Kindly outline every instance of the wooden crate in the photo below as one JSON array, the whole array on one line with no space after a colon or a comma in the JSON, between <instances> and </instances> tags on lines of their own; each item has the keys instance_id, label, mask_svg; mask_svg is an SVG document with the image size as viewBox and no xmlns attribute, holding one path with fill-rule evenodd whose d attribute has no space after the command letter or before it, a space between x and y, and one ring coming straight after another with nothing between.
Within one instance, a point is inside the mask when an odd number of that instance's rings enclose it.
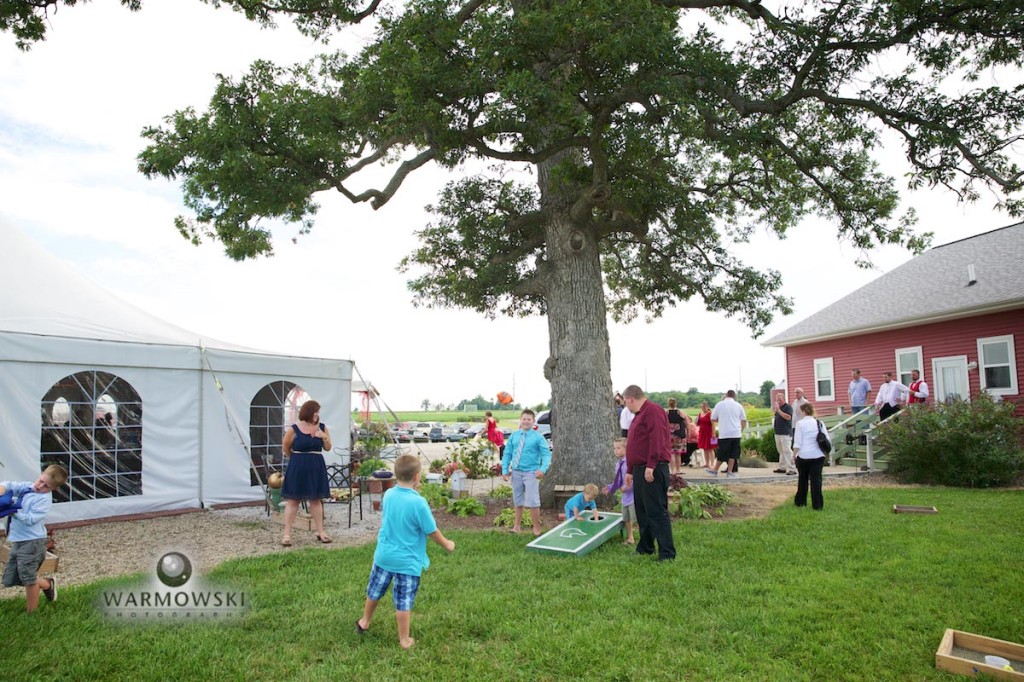
<instances>
[{"instance_id":1,"label":"wooden crate","mask_svg":"<svg viewBox=\"0 0 1024 682\"><path fill-rule=\"evenodd\" d=\"M293 525L293 529L298 530L307 530L311 531L315 530L316 526L311 516L307 514L299 513L296 517ZM271 511L271 520L280 525L284 525L284 516L283 512Z\"/></svg>"},{"instance_id":2,"label":"wooden crate","mask_svg":"<svg viewBox=\"0 0 1024 682\"><path fill-rule=\"evenodd\" d=\"M955 673L972 676L984 674L996 679L1007 680L1024 681L1024 645L951 629L947 629L936 652L936 668ZM1010 671L988 665L984 662L984 654L997 655L1009 660L1016 670ZM968 650L979 655L980 660L964 657L962 650Z\"/></svg>"},{"instance_id":3,"label":"wooden crate","mask_svg":"<svg viewBox=\"0 0 1024 682\"><path fill-rule=\"evenodd\" d=\"M51 574L58 572L59 557L51 552L47 552L46 557L38 570L38 574ZM0 545L0 561L6 566L10 552L10 546L5 543Z\"/></svg>"}]
</instances>

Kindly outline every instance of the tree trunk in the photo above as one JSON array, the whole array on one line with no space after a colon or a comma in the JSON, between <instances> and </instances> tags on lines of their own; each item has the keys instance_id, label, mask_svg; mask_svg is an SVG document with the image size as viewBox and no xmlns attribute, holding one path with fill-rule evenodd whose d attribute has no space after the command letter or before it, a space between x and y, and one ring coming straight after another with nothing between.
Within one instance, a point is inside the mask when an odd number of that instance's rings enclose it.
<instances>
[{"instance_id":1,"label":"tree trunk","mask_svg":"<svg viewBox=\"0 0 1024 682\"><path fill-rule=\"evenodd\" d=\"M545 506L552 504L554 484L582 485L592 483L602 486L611 481L615 464L612 443L617 431L610 371L610 354L602 273L597 243L587 228L575 225L570 216L570 203L550 196L547 167L542 163L538 173L545 209L551 217L546 226L547 259L544 265L544 285L549 331L550 356L545 364L545 375L552 385L552 465L541 486L542 502Z\"/></svg>"}]
</instances>

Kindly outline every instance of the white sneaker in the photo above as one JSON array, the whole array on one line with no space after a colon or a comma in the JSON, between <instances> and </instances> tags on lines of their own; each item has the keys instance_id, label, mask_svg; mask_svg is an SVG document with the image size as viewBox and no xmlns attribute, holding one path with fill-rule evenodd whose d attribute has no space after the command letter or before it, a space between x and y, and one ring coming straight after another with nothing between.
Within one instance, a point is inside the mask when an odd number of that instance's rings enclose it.
<instances>
[{"instance_id":1,"label":"white sneaker","mask_svg":"<svg viewBox=\"0 0 1024 682\"><path fill-rule=\"evenodd\" d=\"M733 472L729 472L725 474L727 478L738 478L738 474Z\"/></svg>"}]
</instances>

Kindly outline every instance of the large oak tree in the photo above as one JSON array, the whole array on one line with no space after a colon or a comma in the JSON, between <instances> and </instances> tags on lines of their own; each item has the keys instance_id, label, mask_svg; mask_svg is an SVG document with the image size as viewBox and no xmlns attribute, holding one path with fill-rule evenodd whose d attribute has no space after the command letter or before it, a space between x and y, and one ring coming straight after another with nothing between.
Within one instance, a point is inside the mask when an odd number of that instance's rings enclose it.
<instances>
[{"instance_id":1,"label":"large oak tree","mask_svg":"<svg viewBox=\"0 0 1024 682\"><path fill-rule=\"evenodd\" d=\"M415 298L426 305L467 307L486 315L544 314L549 322L550 356L545 364L557 417L553 482L600 481L610 472L612 420L607 317L657 316L674 303L699 297L710 310L741 317L756 335L790 303L776 296L780 274L745 266L728 249L760 228L781 235L813 213L833 223L838 236L866 253L877 244L899 244L918 251L928 240L912 231L913 215L898 215L899 184L875 162L882 145L898 140L908 162L907 186L946 188L969 202L989 187L1011 216L1023 213L1019 148L1024 110L1020 72L1024 34L1024 1L914 0L771 2L740 0L368 0L221 0L263 24L290 15L302 31L323 38L359 21L375 25L374 37L356 55L328 54L290 68L259 61L239 78L221 78L206 111L183 110L143 133L150 143L139 157L142 173L182 180L185 203L194 215L178 219L178 227L190 240L220 239L231 258L247 258L272 252L267 218L313 227L316 194L330 189L378 208L392 199L412 172L434 165L457 172L431 209L435 219L420 231L421 246L405 259ZM372 190L354 190L361 176L382 163L390 170L388 180Z\"/></svg>"}]
</instances>

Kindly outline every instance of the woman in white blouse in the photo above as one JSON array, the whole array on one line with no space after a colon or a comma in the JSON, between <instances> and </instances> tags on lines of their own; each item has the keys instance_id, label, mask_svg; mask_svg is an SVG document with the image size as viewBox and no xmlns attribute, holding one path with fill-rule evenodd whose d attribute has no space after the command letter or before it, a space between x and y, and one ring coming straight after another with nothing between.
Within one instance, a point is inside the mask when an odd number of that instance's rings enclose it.
<instances>
[{"instance_id":1,"label":"woman in white blouse","mask_svg":"<svg viewBox=\"0 0 1024 682\"><path fill-rule=\"evenodd\" d=\"M809 483L813 510L821 511L823 507L822 482L822 472L825 461L825 455L821 450L817 441L820 422L814 418L814 406L810 403L804 403L799 408L804 415L812 418L799 420L795 426L793 449L798 475L798 486L794 501L796 506L805 507ZM821 424L821 430L831 442L826 428Z\"/></svg>"}]
</instances>

